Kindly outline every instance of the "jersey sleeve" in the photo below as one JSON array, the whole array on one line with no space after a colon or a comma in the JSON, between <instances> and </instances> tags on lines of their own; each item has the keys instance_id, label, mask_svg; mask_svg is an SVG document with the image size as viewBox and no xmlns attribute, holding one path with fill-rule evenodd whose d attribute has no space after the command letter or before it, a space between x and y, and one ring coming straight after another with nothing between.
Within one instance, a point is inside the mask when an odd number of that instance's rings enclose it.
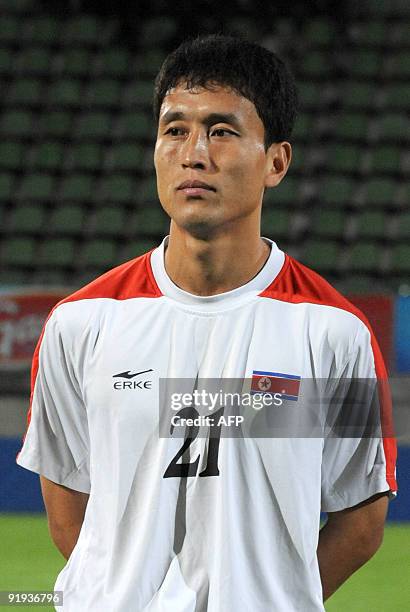
<instances>
[{"instance_id":1,"label":"jersey sleeve","mask_svg":"<svg viewBox=\"0 0 410 612\"><path fill-rule=\"evenodd\" d=\"M329 427L324 439L322 462L322 511L327 512L337 511L354 506L378 493L389 492L391 499L396 495L397 487L395 476L396 450L392 421L391 402L387 373L377 342L371 330L362 323L353 344L353 350L346 363L335 390L336 400L330 408Z\"/></svg>"},{"instance_id":2,"label":"jersey sleeve","mask_svg":"<svg viewBox=\"0 0 410 612\"><path fill-rule=\"evenodd\" d=\"M44 476L54 482L78 491L89 493L90 489L89 458L89 442L87 414L83 401L69 344L64 341L59 322L57 308L47 321L33 358L31 405L28 419L29 423L22 447L16 462L21 466Z\"/></svg>"}]
</instances>

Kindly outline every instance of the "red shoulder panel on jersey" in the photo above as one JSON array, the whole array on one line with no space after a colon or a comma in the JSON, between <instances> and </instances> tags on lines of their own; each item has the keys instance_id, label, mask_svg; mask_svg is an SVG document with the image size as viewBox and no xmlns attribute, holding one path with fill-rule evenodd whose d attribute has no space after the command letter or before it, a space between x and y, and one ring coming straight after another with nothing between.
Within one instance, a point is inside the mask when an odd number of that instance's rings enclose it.
<instances>
[{"instance_id":1,"label":"red shoulder panel on jersey","mask_svg":"<svg viewBox=\"0 0 410 612\"><path fill-rule=\"evenodd\" d=\"M150 263L150 257L152 250L140 256L110 270L82 288L57 303L48 315L33 355L31 374L31 386L30 403L27 418L26 433L30 423L32 402L35 382L39 365L39 352L46 324L55 309L62 304L86 299L109 298L123 300L141 297L157 298L163 296L155 280Z\"/></svg>"},{"instance_id":2,"label":"red shoulder panel on jersey","mask_svg":"<svg viewBox=\"0 0 410 612\"><path fill-rule=\"evenodd\" d=\"M395 476L395 469L397 457L397 449L393 431L391 394L388 383L388 375L380 349L369 322L363 313L343 296L322 277L287 254L281 271L271 284L259 296L294 303L310 303L336 307L351 313L358 317L366 326L370 332L371 342L375 365L380 402L383 443L386 461L386 475L387 483L392 491L397 491L397 484Z\"/></svg>"}]
</instances>

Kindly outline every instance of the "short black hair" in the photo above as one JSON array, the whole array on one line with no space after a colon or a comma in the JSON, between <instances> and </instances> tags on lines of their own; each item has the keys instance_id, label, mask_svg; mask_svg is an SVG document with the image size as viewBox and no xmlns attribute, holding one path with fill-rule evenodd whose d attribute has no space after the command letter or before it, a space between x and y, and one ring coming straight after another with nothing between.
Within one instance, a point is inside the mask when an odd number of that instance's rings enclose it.
<instances>
[{"instance_id":1,"label":"short black hair","mask_svg":"<svg viewBox=\"0 0 410 612\"><path fill-rule=\"evenodd\" d=\"M155 119L158 123L161 105L168 91L179 84L186 83L188 88L201 87L210 87L214 85L227 86L253 103L264 125L265 131L265 147L267 148L273 143L289 139L296 119L298 100L296 85L293 76L284 63L275 53L259 45L244 39L220 34L212 34L185 41L166 58L156 78L153 107Z\"/></svg>"}]
</instances>

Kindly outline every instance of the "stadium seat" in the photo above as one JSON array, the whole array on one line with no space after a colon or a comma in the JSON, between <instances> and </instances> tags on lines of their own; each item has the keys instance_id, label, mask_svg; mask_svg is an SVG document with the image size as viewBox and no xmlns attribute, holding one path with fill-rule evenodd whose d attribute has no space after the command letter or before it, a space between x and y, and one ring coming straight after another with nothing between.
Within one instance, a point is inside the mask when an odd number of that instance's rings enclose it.
<instances>
[{"instance_id":1,"label":"stadium seat","mask_svg":"<svg viewBox=\"0 0 410 612\"><path fill-rule=\"evenodd\" d=\"M350 205L353 193L354 182L351 179L340 176L332 176L325 178L321 181L320 190L320 198L323 203L330 205L336 205L340 206L345 205Z\"/></svg>"},{"instance_id":2,"label":"stadium seat","mask_svg":"<svg viewBox=\"0 0 410 612\"><path fill-rule=\"evenodd\" d=\"M147 81L137 80L128 84L125 89L122 101L123 105L127 105L128 107L147 108L150 113L151 109L154 90L152 81Z\"/></svg>"},{"instance_id":3,"label":"stadium seat","mask_svg":"<svg viewBox=\"0 0 410 612\"><path fill-rule=\"evenodd\" d=\"M372 149L370 156L370 172L379 174L380 173L398 173L400 170L400 162L401 152L400 148L391 146L387 147L382 146Z\"/></svg>"},{"instance_id":4,"label":"stadium seat","mask_svg":"<svg viewBox=\"0 0 410 612\"><path fill-rule=\"evenodd\" d=\"M353 145L335 144L330 146L327 153L326 166L329 170L342 173L347 172L353 173L358 171L360 169L362 150L361 148Z\"/></svg>"},{"instance_id":5,"label":"stadium seat","mask_svg":"<svg viewBox=\"0 0 410 612\"><path fill-rule=\"evenodd\" d=\"M153 43L158 46L165 45L174 37L177 31L178 25L175 19L166 15L162 15L157 17L154 17L142 20L140 32L141 40L142 44L147 47L153 45Z\"/></svg>"},{"instance_id":6,"label":"stadium seat","mask_svg":"<svg viewBox=\"0 0 410 612\"><path fill-rule=\"evenodd\" d=\"M397 186L396 182L392 179L380 178L371 178L363 186L365 205L372 207L376 205L380 207L389 206L393 206L395 201L395 193Z\"/></svg>"},{"instance_id":7,"label":"stadium seat","mask_svg":"<svg viewBox=\"0 0 410 612\"><path fill-rule=\"evenodd\" d=\"M83 87L81 81L70 79L62 79L52 84L48 93L49 103L59 109L65 107L76 107L81 104L83 97Z\"/></svg>"},{"instance_id":8,"label":"stadium seat","mask_svg":"<svg viewBox=\"0 0 410 612\"><path fill-rule=\"evenodd\" d=\"M0 22L0 43L11 43L19 40L19 34L21 22L15 17L10 15L2 15Z\"/></svg>"},{"instance_id":9,"label":"stadium seat","mask_svg":"<svg viewBox=\"0 0 410 612\"><path fill-rule=\"evenodd\" d=\"M319 86L315 81L302 81L298 83L298 93L302 110L310 109L315 110L322 105L322 100L323 100L321 88ZM307 120L302 118L302 122ZM300 115L297 120L297 122L300 118ZM303 132L303 125L302 130Z\"/></svg>"},{"instance_id":10,"label":"stadium seat","mask_svg":"<svg viewBox=\"0 0 410 612\"><path fill-rule=\"evenodd\" d=\"M127 243L121 254L120 260L125 262L133 259L145 253L158 246L158 242L151 240L133 240Z\"/></svg>"},{"instance_id":11,"label":"stadium seat","mask_svg":"<svg viewBox=\"0 0 410 612\"><path fill-rule=\"evenodd\" d=\"M386 214L384 212L376 211L367 211L369 212L364 212L359 216L357 226L357 233L359 238L382 238L386 236L387 223L388 219Z\"/></svg>"},{"instance_id":12,"label":"stadium seat","mask_svg":"<svg viewBox=\"0 0 410 612\"><path fill-rule=\"evenodd\" d=\"M397 234L399 239L410 240L410 212L406 212L401 214L397 217L398 229Z\"/></svg>"},{"instance_id":13,"label":"stadium seat","mask_svg":"<svg viewBox=\"0 0 410 612\"><path fill-rule=\"evenodd\" d=\"M340 92L343 105L349 109L366 109L374 107L375 96L377 92L377 89L374 83L362 81L350 81L350 80L340 85Z\"/></svg>"},{"instance_id":14,"label":"stadium seat","mask_svg":"<svg viewBox=\"0 0 410 612\"><path fill-rule=\"evenodd\" d=\"M136 143L122 143L114 146L111 150L107 151L107 156L106 165L109 170L117 170L140 171L144 156L144 150L142 146Z\"/></svg>"},{"instance_id":15,"label":"stadium seat","mask_svg":"<svg viewBox=\"0 0 410 612\"><path fill-rule=\"evenodd\" d=\"M29 174L23 177L20 188L17 194L20 199L32 201L37 200L44 201L51 201L55 195L54 186L54 181L53 177L47 174L33 173L34 174Z\"/></svg>"},{"instance_id":16,"label":"stadium seat","mask_svg":"<svg viewBox=\"0 0 410 612\"><path fill-rule=\"evenodd\" d=\"M382 21L364 21L359 24L356 24L351 30L351 34L353 39L357 44L367 46L382 46L386 40L386 24Z\"/></svg>"},{"instance_id":17,"label":"stadium seat","mask_svg":"<svg viewBox=\"0 0 410 612\"><path fill-rule=\"evenodd\" d=\"M118 174L104 177L101 181L99 187L99 191L98 191L100 200L105 202L120 203L130 203L135 201L136 194L135 193L135 186L133 181L128 175Z\"/></svg>"},{"instance_id":18,"label":"stadium seat","mask_svg":"<svg viewBox=\"0 0 410 612\"><path fill-rule=\"evenodd\" d=\"M304 77L313 78L317 80L323 79L328 77L331 71L332 64L328 54L320 51L311 51L305 55L300 66L302 73ZM319 89L317 84L315 88Z\"/></svg>"},{"instance_id":19,"label":"stadium seat","mask_svg":"<svg viewBox=\"0 0 410 612\"><path fill-rule=\"evenodd\" d=\"M80 77L88 75L90 68L90 53L87 49L79 48L68 48L63 51L60 57L61 59L63 72L72 77Z\"/></svg>"},{"instance_id":20,"label":"stadium seat","mask_svg":"<svg viewBox=\"0 0 410 612\"><path fill-rule=\"evenodd\" d=\"M75 137L85 139L102 140L110 136L111 124L111 117L109 113L99 112L89 112L82 116L75 132Z\"/></svg>"},{"instance_id":21,"label":"stadium seat","mask_svg":"<svg viewBox=\"0 0 410 612\"><path fill-rule=\"evenodd\" d=\"M97 143L84 142L84 143L75 144L69 149L67 157L69 166L79 170L98 171L101 166L102 160L103 148Z\"/></svg>"},{"instance_id":22,"label":"stadium seat","mask_svg":"<svg viewBox=\"0 0 410 612\"><path fill-rule=\"evenodd\" d=\"M118 80L108 79L103 79L99 80L93 81L90 82L85 95L86 102L94 107L105 107L109 108L114 107L119 103L120 97L120 86Z\"/></svg>"},{"instance_id":23,"label":"stadium seat","mask_svg":"<svg viewBox=\"0 0 410 612\"><path fill-rule=\"evenodd\" d=\"M115 47L105 51L100 55L98 56L99 72L107 76L120 77L126 76L130 69L131 54L124 48L115 48Z\"/></svg>"},{"instance_id":24,"label":"stadium seat","mask_svg":"<svg viewBox=\"0 0 410 612\"><path fill-rule=\"evenodd\" d=\"M391 267L395 273L405 273L410 274L410 245L406 244L398 244L393 249L391 263Z\"/></svg>"},{"instance_id":25,"label":"stadium seat","mask_svg":"<svg viewBox=\"0 0 410 612\"><path fill-rule=\"evenodd\" d=\"M49 230L54 234L73 236L80 235L85 227L86 214L82 206L78 205L63 205L56 208L51 216L49 226Z\"/></svg>"},{"instance_id":26,"label":"stadium seat","mask_svg":"<svg viewBox=\"0 0 410 612\"><path fill-rule=\"evenodd\" d=\"M10 174L4 172L0 174L0 201L4 201L11 200L13 191L14 179L14 175Z\"/></svg>"},{"instance_id":27,"label":"stadium seat","mask_svg":"<svg viewBox=\"0 0 410 612\"><path fill-rule=\"evenodd\" d=\"M5 75L12 71L12 67L14 66L14 57L13 52L8 49L4 48L0 48L0 75Z\"/></svg>"},{"instance_id":28,"label":"stadium seat","mask_svg":"<svg viewBox=\"0 0 410 612\"><path fill-rule=\"evenodd\" d=\"M297 206L298 204L297 198L298 194L298 180L290 176L285 178L277 187L271 188L265 190L264 199L267 207L280 205L289 206Z\"/></svg>"},{"instance_id":29,"label":"stadium seat","mask_svg":"<svg viewBox=\"0 0 410 612\"><path fill-rule=\"evenodd\" d=\"M0 169L12 169L17 170L21 166L24 155L25 150L21 142L14 142L4 141L0 143Z\"/></svg>"},{"instance_id":30,"label":"stadium seat","mask_svg":"<svg viewBox=\"0 0 410 612\"><path fill-rule=\"evenodd\" d=\"M17 63L19 70L22 74L37 75L45 75L50 71L51 55L46 48L31 48L29 47L21 52L17 59Z\"/></svg>"},{"instance_id":31,"label":"stadium seat","mask_svg":"<svg viewBox=\"0 0 410 612\"><path fill-rule=\"evenodd\" d=\"M361 242L354 245L349 250L349 268L354 271L358 271L375 272L379 270L380 256L380 251L377 245L372 242Z\"/></svg>"},{"instance_id":32,"label":"stadium seat","mask_svg":"<svg viewBox=\"0 0 410 612\"><path fill-rule=\"evenodd\" d=\"M39 205L21 205L15 207L12 212L9 226L9 230L14 234L38 234L42 229L46 220L46 213L43 207Z\"/></svg>"},{"instance_id":33,"label":"stadium seat","mask_svg":"<svg viewBox=\"0 0 410 612\"><path fill-rule=\"evenodd\" d=\"M96 211L93 235L97 236L102 235L120 236L127 221L125 212L121 207L115 206L108 206L100 208Z\"/></svg>"},{"instance_id":34,"label":"stadium seat","mask_svg":"<svg viewBox=\"0 0 410 612\"><path fill-rule=\"evenodd\" d=\"M334 128L334 133L337 140L356 141L363 141L367 139L368 131L368 117L364 114L343 112L343 113L335 117L332 121Z\"/></svg>"},{"instance_id":35,"label":"stadium seat","mask_svg":"<svg viewBox=\"0 0 410 612\"><path fill-rule=\"evenodd\" d=\"M118 123L118 136L124 139L128 139L151 140L155 134L153 121L151 117L144 113L135 111L136 112L125 113L120 116Z\"/></svg>"},{"instance_id":36,"label":"stadium seat","mask_svg":"<svg viewBox=\"0 0 410 612\"><path fill-rule=\"evenodd\" d=\"M288 210L280 208L275 210L274 207L271 209L262 211L262 219L261 226L263 235L271 238L274 240L282 238L289 234L290 226L290 214Z\"/></svg>"},{"instance_id":37,"label":"stadium seat","mask_svg":"<svg viewBox=\"0 0 410 612\"><path fill-rule=\"evenodd\" d=\"M62 183L60 196L62 200L77 202L86 202L92 200L94 179L90 176L85 174L74 174L72 175L67 175Z\"/></svg>"},{"instance_id":38,"label":"stadium seat","mask_svg":"<svg viewBox=\"0 0 410 612\"><path fill-rule=\"evenodd\" d=\"M161 237L168 233L170 221L169 218L159 206L157 207L146 207L137 212L132 221L132 225L131 226L133 235L157 235Z\"/></svg>"},{"instance_id":39,"label":"stadium seat","mask_svg":"<svg viewBox=\"0 0 410 612\"><path fill-rule=\"evenodd\" d=\"M308 19L303 31L303 36L306 37L309 42L314 45L326 46L331 44L335 36L335 31L332 20L324 19L312 18L314 19Z\"/></svg>"},{"instance_id":40,"label":"stadium seat","mask_svg":"<svg viewBox=\"0 0 410 612\"><path fill-rule=\"evenodd\" d=\"M335 272L337 269L339 250L337 245L338 244L332 241L327 241L321 240L319 241L311 240L306 243L301 260L306 265L320 271L326 271Z\"/></svg>"},{"instance_id":41,"label":"stadium seat","mask_svg":"<svg viewBox=\"0 0 410 612\"><path fill-rule=\"evenodd\" d=\"M410 84L406 83L392 83L387 87L386 87L383 93L384 97L384 103L386 107L396 110L406 110L410 105Z\"/></svg>"},{"instance_id":42,"label":"stadium seat","mask_svg":"<svg viewBox=\"0 0 410 612\"><path fill-rule=\"evenodd\" d=\"M116 247L115 241L111 240L91 240L82 247L81 260L86 266L100 269L101 270L113 265L115 263Z\"/></svg>"},{"instance_id":43,"label":"stadium seat","mask_svg":"<svg viewBox=\"0 0 410 612\"><path fill-rule=\"evenodd\" d=\"M389 64L389 68L388 72L390 77L407 78L407 80L410 75L410 52L406 50L402 50L401 52L392 54Z\"/></svg>"},{"instance_id":44,"label":"stadium seat","mask_svg":"<svg viewBox=\"0 0 410 612\"><path fill-rule=\"evenodd\" d=\"M165 58L165 52L159 48L154 49L150 49L146 49L145 52L137 56L133 67L135 71L135 74L150 78L154 77L158 72Z\"/></svg>"},{"instance_id":45,"label":"stadium seat","mask_svg":"<svg viewBox=\"0 0 410 612\"><path fill-rule=\"evenodd\" d=\"M143 206L149 203L158 203L158 197L156 180L154 176L152 176L139 182L137 186L136 198L138 202Z\"/></svg>"},{"instance_id":46,"label":"stadium seat","mask_svg":"<svg viewBox=\"0 0 410 612\"><path fill-rule=\"evenodd\" d=\"M359 49L347 55L348 61L347 68L348 66L349 73L355 77L370 78L378 77L377 76L381 66L381 55L375 51Z\"/></svg>"},{"instance_id":47,"label":"stadium seat","mask_svg":"<svg viewBox=\"0 0 410 612\"><path fill-rule=\"evenodd\" d=\"M39 104L41 100L42 86L40 80L28 79L18 79L12 83L6 96L6 102L10 105L22 105L33 106Z\"/></svg>"},{"instance_id":48,"label":"stadium seat","mask_svg":"<svg viewBox=\"0 0 410 612\"><path fill-rule=\"evenodd\" d=\"M303 112L298 115L296 120L294 128L292 133L292 137L297 141L305 141L311 139L312 136L314 120L312 115ZM304 101L301 101L302 106Z\"/></svg>"},{"instance_id":49,"label":"stadium seat","mask_svg":"<svg viewBox=\"0 0 410 612\"><path fill-rule=\"evenodd\" d=\"M36 248L36 242L34 238L10 238L5 240L3 244L2 255L2 260L5 266L28 266L32 267L36 261L35 254Z\"/></svg>"},{"instance_id":50,"label":"stadium seat","mask_svg":"<svg viewBox=\"0 0 410 612\"><path fill-rule=\"evenodd\" d=\"M44 142L33 148L30 155L30 165L34 167L46 170L56 170L60 168L63 162L64 150L64 145L54 141Z\"/></svg>"},{"instance_id":51,"label":"stadium seat","mask_svg":"<svg viewBox=\"0 0 410 612\"><path fill-rule=\"evenodd\" d=\"M29 137L31 134L33 122L33 115L30 111L20 110L18 111L8 111L4 112L1 118L0 130L0 134L5 137L13 137L20 138Z\"/></svg>"},{"instance_id":52,"label":"stadium seat","mask_svg":"<svg viewBox=\"0 0 410 612\"><path fill-rule=\"evenodd\" d=\"M311 232L316 235L322 236L328 238L342 238L343 236L346 214L339 210L334 210L320 209L322 210L317 210L313 216L311 227Z\"/></svg>"},{"instance_id":53,"label":"stadium seat","mask_svg":"<svg viewBox=\"0 0 410 612\"><path fill-rule=\"evenodd\" d=\"M72 123L73 123L71 112L59 111L50 111L52 112L47 112L40 117L39 122L39 132L46 137L65 137L71 134Z\"/></svg>"},{"instance_id":54,"label":"stadium seat","mask_svg":"<svg viewBox=\"0 0 410 612\"><path fill-rule=\"evenodd\" d=\"M44 15L30 20L29 27L25 30L24 37L27 42L42 44L51 46L59 40L60 34L60 26L61 22L57 19L50 16Z\"/></svg>"},{"instance_id":55,"label":"stadium seat","mask_svg":"<svg viewBox=\"0 0 410 612\"><path fill-rule=\"evenodd\" d=\"M384 114L380 119L378 123L379 135L380 141L390 141L394 144L403 141L407 141L410 133L410 123L408 118L403 114Z\"/></svg>"},{"instance_id":56,"label":"stadium seat","mask_svg":"<svg viewBox=\"0 0 410 612\"><path fill-rule=\"evenodd\" d=\"M77 16L73 17L65 22L65 26L62 36L62 42L69 45L76 44L86 46L96 46L102 42L102 24L95 15L87 14Z\"/></svg>"},{"instance_id":57,"label":"stadium seat","mask_svg":"<svg viewBox=\"0 0 410 612\"><path fill-rule=\"evenodd\" d=\"M43 266L49 268L54 268L71 267L75 258L76 251L74 242L72 239L64 238L52 238L44 241L39 250L39 263Z\"/></svg>"}]
</instances>

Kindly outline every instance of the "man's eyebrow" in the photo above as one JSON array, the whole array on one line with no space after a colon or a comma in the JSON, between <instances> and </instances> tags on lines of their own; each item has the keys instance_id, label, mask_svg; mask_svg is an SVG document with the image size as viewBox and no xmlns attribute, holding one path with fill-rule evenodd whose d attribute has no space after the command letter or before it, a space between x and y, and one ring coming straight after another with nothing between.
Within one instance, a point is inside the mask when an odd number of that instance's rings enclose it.
<instances>
[{"instance_id":1,"label":"man's eyebrow","mask_svg":"<svg viewBox=\"0 0 410 612\"><path fill-rule=\"evenodd\" d=\"M205 126L210 127L213 125L220 123L226 123L232 125L235 129L240 129L240 123L237 117L234 113L211 113L205 116L202 120L202 122ZM183 112L179 111L173 111L169 110L162 116L160 120L161 124L166 125L174 121L182 120L186 120L187 116Z\"/></svg>"}]
</instances>

